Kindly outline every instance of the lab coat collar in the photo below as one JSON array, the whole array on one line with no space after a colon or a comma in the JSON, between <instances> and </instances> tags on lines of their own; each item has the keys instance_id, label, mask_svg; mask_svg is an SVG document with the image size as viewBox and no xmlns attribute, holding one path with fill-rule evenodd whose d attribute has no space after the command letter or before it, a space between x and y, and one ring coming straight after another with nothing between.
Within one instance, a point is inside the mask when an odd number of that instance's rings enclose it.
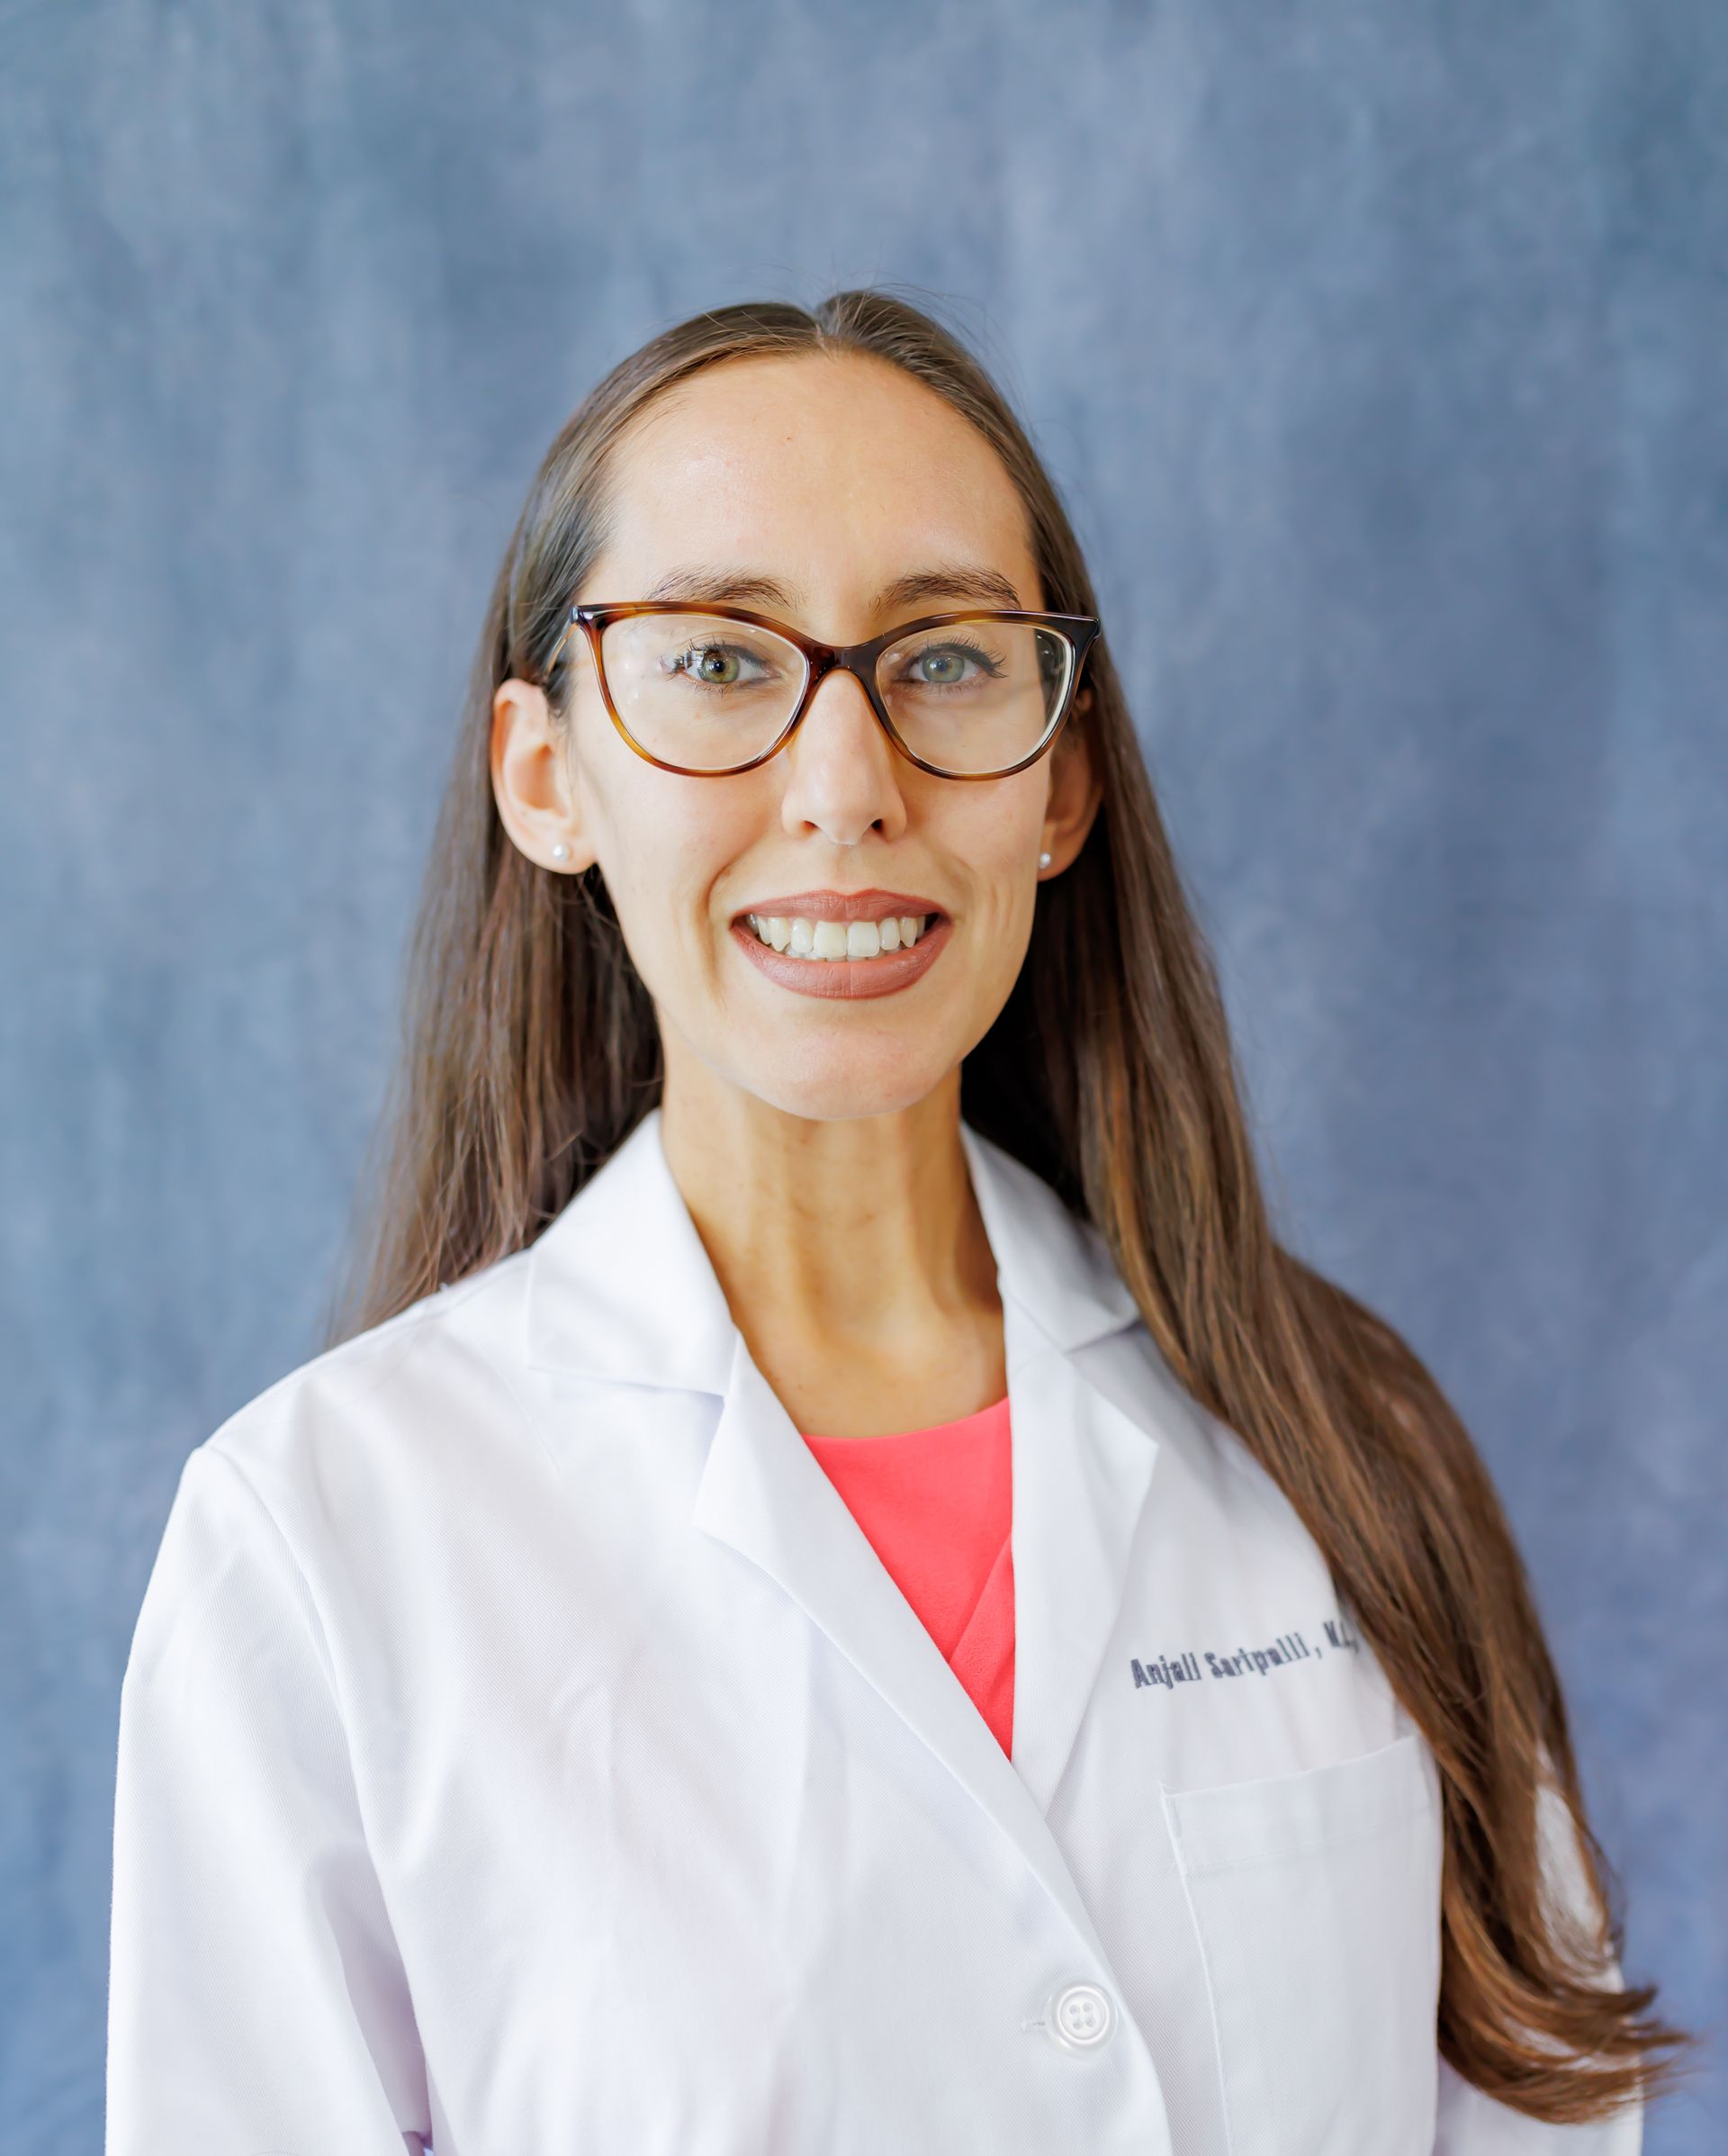
<instances>
[{"instance_id":1,"label":"lab coat collar","mask_svg":"<svg viewBox=\"0 0 1728 2156\"><path fill-rule=\"evenodd\" d=\"M1159 1445L1145 1390L1127 1410L1087 1377L1076 1350L1134 1323L1139 1314L1094 1231L1072 1215L1044 1181L963 1122L962 1142L993 1253L1003 1304L1012 1438L1016 1637L1012 1764L870 1546L749 1352L664 1157L656 1107L544 1233L532 1250L527 1316L529 1359L537 1368L641 1386L683 1387L719 1394L720 1412L696 1492L692 1524L759 1568L804 1610L1005 1834L1067 1917L1099 1969L1109 1960L1047 1818L1120 1610Z\"/></svg>"},{"instance_id":2,"label":"lab coat collar","mask_svg":"<svg viewBox=\"0 0 1728 2156\"><path fill-rule=\"evenodd\" d=\"M729 1385L735 1327L709 1259L665 1158L657 1105L541 1235L532 1252L526 1321L530 1366L630 1384L724 1393ZM1138 1311L1095 1231L1072 1215L1052 1189L1011 1154L961 1121L961 1141L997 1269L998 1290L1051 1345L1068 1351L1134 1323Z\"/></svg>"}]
</instances>

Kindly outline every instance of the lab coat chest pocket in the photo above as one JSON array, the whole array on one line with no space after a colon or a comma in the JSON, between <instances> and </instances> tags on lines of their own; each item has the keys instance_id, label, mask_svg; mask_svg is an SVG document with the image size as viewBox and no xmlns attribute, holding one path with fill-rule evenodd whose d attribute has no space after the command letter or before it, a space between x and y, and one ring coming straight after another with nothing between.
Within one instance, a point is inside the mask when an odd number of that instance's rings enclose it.
<instances>
[{"instance_id":1,"label":"lab coat chest pocket","mask_svg":"<svg viewBox=\"0 0 1728 2156\"><path fill-rule=\"evenodd\" d=\"M1437 1768L1420 1733L1409 1732L1374 1752L1300 1773L1215 1787L1159 1791L1207 1971L1232 2156L1427 2156L1435 2132L1442 1838Z\"/></svg>"}]
</instances>

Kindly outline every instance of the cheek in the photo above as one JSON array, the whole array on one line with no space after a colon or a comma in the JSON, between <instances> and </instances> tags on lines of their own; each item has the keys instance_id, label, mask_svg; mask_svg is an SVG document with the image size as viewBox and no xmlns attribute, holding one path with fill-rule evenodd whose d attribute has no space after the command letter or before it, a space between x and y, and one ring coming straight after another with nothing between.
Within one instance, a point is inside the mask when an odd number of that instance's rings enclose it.
<instances>
[{"instance_id":1,"label":"cheek","mask_svg":"<svg viewBox=\"0 0 1728 2156\"><path fill-rule=\"evenodd\" d=\"M601 864L632 956L652 989L667 965L678 965L680 951L711 939L711 893L731 862L748 848L757 824L747 807L724 783L667 774L636 758L620 743L632 769L607 769L591 796L598 811L595 830Z\"/></svg>"},{"instance_id":2,"label":"cheek","mask_svg":"<svg viewBox=\"0 0 1728 2156\"><path fill-rule=\"evenodd\" d=\"M974 914L992 926L1004 927L1030 916L1035 892L1032 867L1039 848L1047 785L1040 766L1013 779L958 790L974 798L954 801L943 820L942 847L955 863L957 889L969 895Z\"/></svg>"}]
</instances>

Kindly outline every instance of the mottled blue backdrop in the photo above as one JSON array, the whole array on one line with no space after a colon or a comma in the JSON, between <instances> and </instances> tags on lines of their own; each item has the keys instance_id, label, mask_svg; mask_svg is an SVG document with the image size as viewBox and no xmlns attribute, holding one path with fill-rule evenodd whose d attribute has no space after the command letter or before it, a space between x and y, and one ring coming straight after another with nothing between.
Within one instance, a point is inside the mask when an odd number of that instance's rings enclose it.
<instances>
[{"instance_id":1,"label":"mottled blue backdrop","mask_svg":"<svg viewBox=\"0 0 1728 2156\"><path fill-rule=\"evenodd\" d=\"M1725 2002L1728 1570L1728 12L1715 0L1116 0L1108 4L452 5L451 0L4 0L0 6L0 654L4 660L0 1531L0 2120L15 2156L85 2156L100 2145L112 1763L119 1681L146 1576L184 1456L238 1405L311 1352L392 1043L400 956L486 587L541 449L598 374L659 327L702 305L878 281L922 288L1001 374L1072 504L1178 847L1220 953L1284 1232L1400 1324L1454 1396L1498 1475L1569 1687L1594 1816L1629 1896L1628 1974L1661 1979L1670 2012L1719 2029ZM1651 2117L1652 2156L1721 2150L1728 2106L1718 2077Z\"/></svg>"}]
</instances>

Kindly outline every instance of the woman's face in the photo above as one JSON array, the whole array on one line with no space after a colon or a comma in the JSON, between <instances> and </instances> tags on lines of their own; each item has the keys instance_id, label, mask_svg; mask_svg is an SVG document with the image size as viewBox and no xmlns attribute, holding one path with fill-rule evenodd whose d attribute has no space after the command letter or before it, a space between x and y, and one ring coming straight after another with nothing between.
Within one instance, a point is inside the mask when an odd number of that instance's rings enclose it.
<instances>
[{"instance_id":1,"label":"woman's face","mask_svg":"<svg viewBox=\"0 0 1728 2156\"><path fill-rule=\"evenodd\" d=\"M598 861L630 954L656 1006L669 1088L718 1081L800 1117L878 1116L914 1105L950 1078L1003 1008L1028 948L1042 849L1058 874L1078 851L1098 802L1078 726L1066 726L1056 751L1005 779L960 782L922 772L895 751L857 679L839 669L824 681L791 743L755 770L719 778L670 774L636 755L609 721L580 632L566 647L576 663L567 735L534 686L507 681L494 703L493 787L512 840L534 861L573 873ZM856 643L922 614L970 606L1044 607L1019 497L993 448L940 397L889 364L866 358L802 356L720 363L657 399L615 447L610 536L579 595L583 600L637 600L673 574L693 573L697 598L744 577L778 587L735 600L834 644ZM745 915L797 915L776 900L809 894L898 894L905 914L931 913L930 956L834 961L765 952ZM996 598L943 581L982 570L1004 582ZM936 581L883 609L878 595L914 574Z\"/></svg>"}]
</instances>

